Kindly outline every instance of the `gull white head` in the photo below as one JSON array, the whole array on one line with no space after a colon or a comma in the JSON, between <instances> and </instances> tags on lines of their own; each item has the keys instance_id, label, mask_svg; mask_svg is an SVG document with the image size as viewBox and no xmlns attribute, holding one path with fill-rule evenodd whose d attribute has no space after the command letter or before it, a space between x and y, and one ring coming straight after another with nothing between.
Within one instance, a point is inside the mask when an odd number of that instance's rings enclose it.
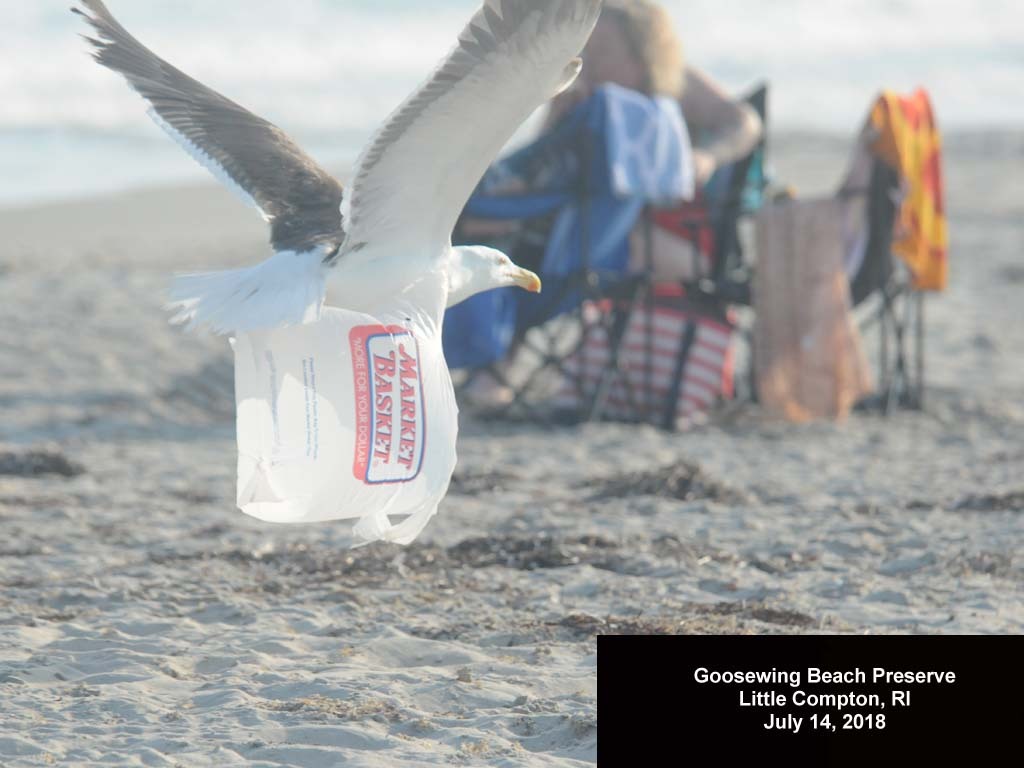
<instances>
[{"instance_id":1,"label":"gull white head","mask_svg":"<svg viewBox=\"0 0 1024 768\"><path fill-rule=\"evenodd\" d=\"M533 272L515 265L507 255L500 251L486 246L452 247L448 270L448 281L449 293L447 306L451 307L478 293L501 287L519 287L532 293L539 293L542 288L540 278Z\"/></svg>"}]
</instances>

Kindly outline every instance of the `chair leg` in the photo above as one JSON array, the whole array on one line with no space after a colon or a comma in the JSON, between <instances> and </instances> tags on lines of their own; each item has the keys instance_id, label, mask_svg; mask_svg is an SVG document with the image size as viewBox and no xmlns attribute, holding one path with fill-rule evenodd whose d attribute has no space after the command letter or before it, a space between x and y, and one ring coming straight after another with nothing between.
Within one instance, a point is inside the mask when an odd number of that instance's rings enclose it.
<instances>
[{"instance_id":1,"label":"chair leg","mask_svg":"<svg viewBox=\"0 0 1024 768\"><path fill-rule=\"evenodd\" d=\"M581 354L586 340L586 329L581 307L574 312L579 314L578 324L581 329L580 338L572 348L561 354L558 345L558 334L545 333L543 343L538 345L531 342L529 338L524 336L521 347L539 358L539 362L522 382L513 388L514 392L513 401L504 409L507 414L517 409L528 417L535 411L529 400L529 396L543 375L553 371L559 376L569 378L573 377L565 362ZM582 397L585 389L579 380L582 372L576 375L577 385ZM538 329L543 333L545 329Z\"/></svg>"},{"instance_id":2,"label":"chair leg","mask_svg":"<svg viewBox=\"0 0 1024 768\"><path fill-rule=\"evenodd\" d=\"M925 393L925 294L920 291L915 291L914 295L917 315L915 333L916 371L916 397L915 408L924 409Z\"/></svg>"},{"instance_id":3,"label":"chair leg","mask_svg":"<svg viewBox=\"0 0 1024 768\"><path fill-rule=\"evenodd\" d=\"M587 411L586 420L591 421L600 420L604 414L615 378L620 375L621 357L621 346L628 320L628 313L623 312L619 309L614 309L612 322L607 324L604 329L609 351L609 358L608 363L602 372Z\"/></svg>"},{"instance_id":4,"label":"chair leg","mask_svg":"<svg viewBox=\"0 0 1024 768\"><path fill-rule=\"evenodd\" d=\"M912 312L913 304L909 289L903 289L897 294L897 298L902 297L902 314L894 299L893 312L896 354L895 365L896 372L894 393L898 404L905 407L909 405L911 385L908 358L908 340L913 318Z\"/></svg>"},{"instance_id":5,"label":"chair leg","mask_svg":"<svg viewBox=\"0 0 1024 768\"><path fill-rule=\"evenodd\" d=\"M603 328L609 351L609 359L603 371L588 410L588 420L595 421L603 418L612 387L616 380L622 382L631 405L635 410L639 406L634 400L634 394L628 376L622 367L622 349L627 331L633 318L641 305L646 304L647 298L651 293L651 286L645 281L641 281L634 286L628 298L624 303L613 301L613 309L608 320L599 321Z\"/></svg>"},{"instance_id":6,"label":"chair leg","mask_svg":"<svg viewBox=\"0 0 1024 768\"><path fill-rule=\"evenodd\" d=\"M746 345L749 352L746 375L749 399L751 403L760 404L760 397L758 387L757 363L752 331L746 331L744 334Z\"/></svg>"},{"instance_id":7,"label":"chair leg","mask_svg":"<svg viewBox=\"0 0 1024 768\"><path fill-rule=\"evenodd\" d=\"M675 364L671 389L665 411L662 415L662 427L668 431L676 431L678 403L692 350L697 337L698 321L694 316L687 321L686 329L681 340Z\"/></svg>"},{"instance_id":8,"label":"chair leg","mask_svg":"<svg viewBox=\"0 0 1024 768\"><path fill-rule=\"evenodd\" d=\"M892 385L890 366L889 337L890 315L891 308L888 295L884 290L882 295L878 321L880 337L879 350L879 404L883 414L888 414L890 407L890 400Z\"/></svg>"}]
</instances>

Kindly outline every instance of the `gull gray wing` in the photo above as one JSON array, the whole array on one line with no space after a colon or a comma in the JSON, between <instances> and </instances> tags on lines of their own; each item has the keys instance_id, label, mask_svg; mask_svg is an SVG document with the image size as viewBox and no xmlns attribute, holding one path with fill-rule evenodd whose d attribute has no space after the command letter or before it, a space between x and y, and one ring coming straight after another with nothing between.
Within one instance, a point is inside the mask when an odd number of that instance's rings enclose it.
<instances>
[{"instance_id":1,"label":"gull gray wing","mask_svg":"<svg viewBox=\"0 0 1024 768\"><path fill-rule=\"evenodd\" d=\"M316 246L340 244L344 236L339 208L342 198L342 185L307 155L283 131L172 66L145 47L116 20L101 0L80 0L91 15L75 7L71 10L85 18L97 33L95 38L87 37L94 49L92 54L99 63L124 76L133 89L150 104L150 116L220 180L258 208L271 227L271 242L278 251L307 251Z\"/></svg>"},{"instance_id":2,"label":"gull gray wing","mask_svg":"<svg viewBox=\"0 0 1024 768\"><path fill-rule=\"evenodd\" d=\"M353 182L346 191L342 205L347 240L339 257L364 245L392 241L412 247L449 238L458 216L485 170L520 125L541 104L571 83L580 70L578 56L591 34L601 10L601 0L487 0L462 33L456 46L426 81L386 121L361 155Z\"/></svg>"}]
</instances>

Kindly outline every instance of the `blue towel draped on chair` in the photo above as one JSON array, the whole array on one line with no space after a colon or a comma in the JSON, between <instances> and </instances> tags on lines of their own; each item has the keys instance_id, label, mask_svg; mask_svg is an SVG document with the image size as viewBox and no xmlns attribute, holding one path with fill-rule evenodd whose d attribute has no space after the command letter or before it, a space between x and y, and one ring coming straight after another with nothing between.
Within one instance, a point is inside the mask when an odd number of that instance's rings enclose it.
<instances>
[{"instance_id":1,"label":"blue towel draped on chair","mask_svg":"<svg viewBox=\"0 0 1024 768\"><path fill-rule=\"evenodd\" d=\"M629 236L643 207L649 203L667 204L694 197L694 176L689 139L678 104L668 98L652 98L609 83L567 115L556 127L531 144L493 165L466 206L465 215L476 218L518 220L549 216L555 217L539 268L546 292L536 297L510 288L483 293L447 311L443 338L446 358L451 368L475 368L503 359L517 331L529 328L577 307L583 294L573 288L573 279L586 269L606 280L624 275L629 259ZM530 191L524 194L500 194L512 178L526 183Z\"/></svg>"}]
</instances>

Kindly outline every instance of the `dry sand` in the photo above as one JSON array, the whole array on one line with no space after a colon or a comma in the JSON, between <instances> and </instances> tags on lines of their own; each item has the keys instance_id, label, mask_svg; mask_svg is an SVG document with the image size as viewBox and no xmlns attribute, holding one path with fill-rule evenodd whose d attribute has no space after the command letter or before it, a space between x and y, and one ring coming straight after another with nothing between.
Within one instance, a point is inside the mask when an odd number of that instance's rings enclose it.
<instances>
[{"instance_id":1,"label":"dry sand","mask_svg":"<svg viewBox=\"0 0 1024 768\"><path fill-rule=\"evenodd\" d=\"M772 424L751 407L735 407L704 428L679 436L614 424L555 430L465 421L454 489L419 542L406 550L385 545L349 552L346 524L278 529L249 519L233 509L234 463L230 353L222 339L186 337L168 326L161 304L169 272L253 261L268 252L260 219L217 188L156 191L0 214L0 764L19 765L275 766L584 765L596 759L595 634L610 632L1021 632L1024 628L1021 546L1024 541L1024 321L1024 204L1014 172L1024 162L1024 138L991 134L950 138L947 158L954 269L951 292L931 302L928 412L856 417L844 426ZM825 188L841 174L847 141L793 135L776 143L778 175L810 190Z\"/></svg>"}]
</instances>

